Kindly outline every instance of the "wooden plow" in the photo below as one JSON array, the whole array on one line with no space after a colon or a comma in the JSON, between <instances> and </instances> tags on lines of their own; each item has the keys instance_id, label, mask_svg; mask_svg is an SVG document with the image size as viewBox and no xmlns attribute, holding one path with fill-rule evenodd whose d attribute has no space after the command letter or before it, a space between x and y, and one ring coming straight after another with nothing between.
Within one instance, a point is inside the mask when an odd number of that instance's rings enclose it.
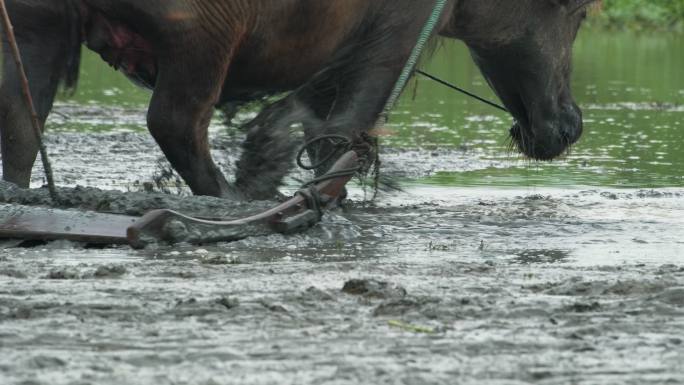
<instances>
[{"instance_id":1,"label":"wooden plow","mask_svg":"<svg viewBox=\"0 0 684 385\"><path fill-rule=\"evenodd\" d=\"M180 243L201 244L234 241L251 237L280 233L284 234L301 232L320 222L324 210L337 203L359 166L359 160L355 151L349 151L339 159L327 174L316 184L295 194L292 198L273 208L253 216L233 220L221 218L195 218L170 210L154 210L141 217L137 217L91 212L62 210L14 205L5 217L0 216L0 239L13 239L43 241L66 240L100 245L127 244L134 248L143 248L150 244L175 244Z\"/></svg>"}]
</instances>

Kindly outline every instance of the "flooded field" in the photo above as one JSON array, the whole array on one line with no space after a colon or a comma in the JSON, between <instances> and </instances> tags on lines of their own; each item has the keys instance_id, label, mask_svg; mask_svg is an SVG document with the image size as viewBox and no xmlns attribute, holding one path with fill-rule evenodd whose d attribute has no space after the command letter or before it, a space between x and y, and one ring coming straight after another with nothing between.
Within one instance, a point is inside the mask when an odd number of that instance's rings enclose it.
<instances>
[{"instance_id":1,"label":"flooded field","mask_svg":"<svg viewBox=\"0 0 684 385\"><path fill-rule=\"evenodd\" d=\"M684 38L592 32L584 33L577 45L575 90L585 113L586 134L566 158L550 163L528 162L509 150L507 135L510 118L421 79L405 97L383 139L383 174L401 182L404 191L381 193L374 202L365 202L363 189L354 186L347 206L326 216L322 224L303 235L253 238L238 242L202 246L159 246L137 251L122 247L94 249L63 241L30 247L8 240L0 250L0 384L527 384L683 384L684 380L684 76ZM60 101L50 121L47 140L59 186L141 193L167 165L145 128L144 105L148 97L88 55L80 92L73 98ZM248 205L189 197L184 187L169 183L163 186L172 196L155 193L140 199L193 213L212 212L235 217L270 205L267 201ZM493 98L462 47L449 45L426 66L432 72ZM216 121L212 128L214 155L227 175L232 175L242 136ZM45 191L21 192L0 185L0 202L42 201ZM108 203L106 211L133 214L147 206L127 207L110 194L88 189L88 194ZM295 170L284 191L291 192L309 175ZM97 203L73 200L71 207L96 209ZM34 188L43 185L40 167L34 170Z\"/></svg>"}]
</instances>

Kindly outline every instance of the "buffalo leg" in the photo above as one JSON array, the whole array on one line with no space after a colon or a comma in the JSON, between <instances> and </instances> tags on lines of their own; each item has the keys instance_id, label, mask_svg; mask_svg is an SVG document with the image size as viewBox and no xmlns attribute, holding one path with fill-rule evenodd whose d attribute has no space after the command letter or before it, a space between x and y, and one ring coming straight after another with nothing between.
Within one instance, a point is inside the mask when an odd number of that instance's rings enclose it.
<instances>
[{"instance_id":1,"label":"buffalo leg","mask_svg":"<svg viewBox=\"0 0 684 385\"><path fill-rule=\"evenodd\" d=\"M198 55L187 54L183 54L194 59L196 64L178 63L173 60L160 63L160 72L148 113L148 127L151 133L174 168L182 177L195 195L201 195L236 198L235 194L211 157L208 136L208 126L224 80L227 63L222 63L215 59L202 61L198 59Z\"/></svg>"},{"instance_id":2,"label":"buffalo leg","mask_svg":"<svg viewBox=\"0 0 684 385\"><path fill-rule=\"evenodd\" d=\"M238 166L236 183L239 190L249 197L255 199L266 199L275 196L282 179L291 169L293 155L297 142L292 139L291 127L293 123L302 123L305 133L305 141L309 141L321 136L330 134L346 136L352 141L358 140L362 134L373 128L403 66L398 64L395 68L377 67L358 69L341 68L340 73L347 75L354 73L352 82L349 77L341 78L335 74L325 73L315 77L305 85L283 100L266 108L249 125L247 138L243 146L243 154ZM321 165L314 170L317 177L323 175L337 159L330 154L337 152L342 153L336 142L323 140L307 147L307 152L312 163ZM326 162L320 163L324 158L329 158Z\"/></svg>"},{"instance_id":3,"label":"buffalo leg","mask_svg":"<svg viewBox=\"0 0 684 385\"><path fill-rule=\"evenodd\" d=\"M402 68L398 65L394 68L388 68L384 66L370 66L367 62L363 68L354 75L355 81L349 81L342 87L337 87L334 97L320 98L321 92L310 92L302 98L310 97L309 102L313 109L317 111L318 121L310 121L311 124L305 124L305 140L308 142L325 135L339 135L347 137L351 141L355 143L363 139L364 135L374 128L396 81ZM337 159L332 154L340 151L339 144L333 140L322 140L308 147L307 151L312 163L321 165L315 170L317 176L323 175ZM330 158L328 161L321 163L325 158Z\"/></svg>"},{"instance_id":4,"label":"buffalo leg","mask_svg":"<svg viewBox=\"0 0 684 385\"><path fill-rule=\"evenodd\" d=\"M38 141L31 120L31 116L22 93L20 79L11 55L8 50L4 50L3 59L4 59L3 82L0 88L0 126L2 150L3 179L24 188L29 186L32 169L38 153ZM44 124L48 112L51 108L53 99L58 86L50 80L50 68L43 65L37 56L31 55L32 49L24 49L24 62L28 64L30 76L29 80L30 86L40 121Z\"/></svg>"},{"instance_id":5,"label":"buffalo leg","mask_svg":"<svg viewBox=\"0 0 684 385\"><path fill-rule=\"evenodd\" d=\"M43 2L31 0L7 2L8 9L13 22L18 43L29 82L31 92L42 127L50 111L61 80L71 76L72 87L78 72L78 64L80 57L80 39L71 31L78 18L74 9L69 9L66 2ZM30 113L24 99L19 75L9 46L3 38L3 61L2 84L0 88L0 135L2 155L3 179L23 187L29 187L32 168L38 154L38 141L31 122Z\"/></svg>"},{"instance_id":6,"label":"buffalo leg","mask_svg":"<svg viewBox=\"0 0 684 385\"><path fill-rule=\"evenodd\" d=\"M243 144L243 152L238 164L236 176L236 187L246 196L252 199L270 199L278 195L277 189L281 183L283 178L291 169L297 142L293 137L292 128L293 124L302 123L311 118L311 111L299 101L296 92L281 100L268 106L252 121L247 125L247 137Z\"/></svg>"},{"instance_id":7,"label":"buffalo leg","mask_svg":"<svg viewBox=\"0 0 684 385\"><path fill-rule=\"evenodd\" d=\"M310 140L320 135L333 134L346 136L352 140L358 140L375 127L397 81L408 60L429 15L430 7L421 7L420 11L409 13L399 11L395 13L389 12L370 29L354 43L342 50L327 71L323 71L303 88L305 92L299 97L307 102L325 120L319 127L309 127L306 131L306 139ZM314 162L324 159L337 150L336 145L328 141L324 141L308 152ZM416 0L396 0L396 11L412 7ZM327 171L335 160L334 158L319 167L316 171L319 176Z\"/></svg>"}]
</instances>

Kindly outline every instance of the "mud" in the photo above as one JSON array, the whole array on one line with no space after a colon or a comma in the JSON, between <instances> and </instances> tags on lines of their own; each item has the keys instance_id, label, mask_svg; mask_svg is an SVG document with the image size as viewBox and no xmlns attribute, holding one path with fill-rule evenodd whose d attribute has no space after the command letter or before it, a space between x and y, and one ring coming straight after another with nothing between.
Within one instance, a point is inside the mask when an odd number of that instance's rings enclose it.
<instances>
[{"instance_id":1,"label":"mud","mask_svg":"<svg viewBox=\"0 0 684 385\"><path fill-rule=\"evenodd\" d=\"M157 246L138 251L123 247L87 248L77 243L59 242L24 247L7 240L0 250L0 384L117 384L150 383L197 384L571 384L681 384L684 374L684 191L680 188L637 189L517 187L513 188L447 187L405 182L404 191L383 192L376 202L363 202L363 189L352 187L350 201L342 208L326 215L323 222L307 233L289 236L276 235L202 246ZM66 131L48 137L64 207L138 215L155 208L171 208L195 215L232 217L259 211L274 202L239 203L209 198L188 197L182 187L169 189L180 196L146 191L159 171L155 163L160 156L147 133L134 131L84 134ZM443 170L468 171L510 167L516 160L492 159L465 148L439 149L402 148L385 150L385 172L395 180L427 178ZM49 205L39 170L35 171L34 190L22 191L7 185L0 186L0 201L12 204ZM239 140L219 134L213 145L225 171L230 175ZM284 191L291 192L309 175L295 171Z\"/></svg>"},{"instance_id":2,"label":"mud","mask_svg":"<svg viewBox=\"0 0 684 385\"><path fill-rule=\"evenodd\" d=\"M211 197L191 197L150 192L127 192L78 186L73 188L67 188L61 187L57 189L59 200L53 203L47 188L38 188L27 190L19 188L12 184L0 181L0 203L8 204L51 207L65 209L78 209L88 211L136 216L141 216L152 210L169 208L193 215L205 217L233 217L238 218L273 206L276 202L253 202L247 205L242 202L224 200Z\"/></svg>"}]
</instances>

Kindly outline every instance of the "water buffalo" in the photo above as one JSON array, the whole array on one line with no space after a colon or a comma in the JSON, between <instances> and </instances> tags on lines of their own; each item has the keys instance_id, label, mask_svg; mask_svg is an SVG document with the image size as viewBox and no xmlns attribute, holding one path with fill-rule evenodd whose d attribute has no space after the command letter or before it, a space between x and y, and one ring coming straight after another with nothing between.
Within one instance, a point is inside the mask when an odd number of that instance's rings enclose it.
<instances>
[{"instance_id":1,"label":"water buffalo","mask_svg":"<svg viewBox=\"0 0 684 385\"><path fill-rule=\"evenodd\" d=\"M196 195L271 197L292 163L293 140L289 128L295 123L303 124L308 138L327 132L353 137L372 128L433 7L432 0L6 0L21 47L41 119L46 120L58 85L63 79L69 87L76 83L81 42L100 54L103 59L135 81L154 90L148 113L148 128L168 159ZM436 31L442 36L465 41L480 69L517 121L510 133L521 152L533 159L550 160L563 153L582 134L582 117L570 91L572 46L591 0L451 0ZM290 92L285 98L268 107L251 123L234 184L229 185L209 154L207 128L215 106L278 92ZM37 148L21 98L19 83L5 43L3 82L0 91L0 117L4 179L27 187ZM315 159L331 149L323 146L310 152Z\"/></svg>"}]
</instances>

